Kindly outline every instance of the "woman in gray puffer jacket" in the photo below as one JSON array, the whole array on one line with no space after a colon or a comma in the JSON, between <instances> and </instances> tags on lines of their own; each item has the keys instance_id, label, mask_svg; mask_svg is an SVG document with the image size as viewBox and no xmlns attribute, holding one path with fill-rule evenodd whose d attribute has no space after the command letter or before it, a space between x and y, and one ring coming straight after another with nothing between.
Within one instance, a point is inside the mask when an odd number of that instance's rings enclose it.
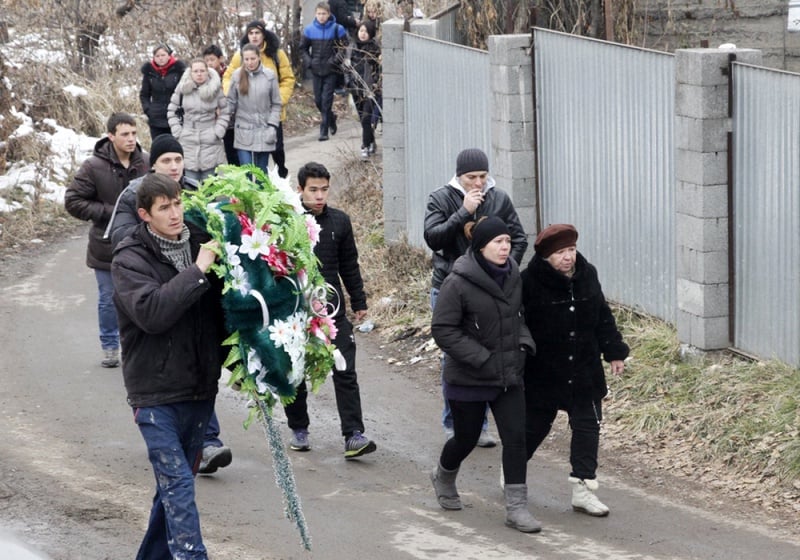
<instances>
[{"instance_id":1,"label":"woman in gray puffer jacket","mask_svg":"<svg viewBox=\"0 0 800 560\"><path fill-rule=\"evenodd\" d=\"M277 131L280 124L281 104L279 85L275 72L262 65L258 47L252 44L242 46L242 57L243 65L234 72L228 92L229 113L235 115L234 134L234 146L237 151L241 165L252 163L268 173L269 154L275 150L277 142Z\"/></svg>"},{"instance_id":2,"label":"woman in gray puffer jacket","mask_svg":"<svg viewBox=\"0 0 800 560\"><path fill-rule=\"evenodd\" d=\"M439 504L444 509L457 510L462 508L455 481L460 465L476 446L482 429L487 402L491 409L502 441L506 507L506 525L523 532L538 532L542 525L528 512L527 501L523 374L526 352L534 353L535 346L523 317L521 280L518 265L511 257L511 236L505 222L496 216L466 224L465 233L472 243L467 253L456 260L451 271L442 284L432 318L432 334L437 344L446 354L443 391L452 411L454 436L445 442L438 464L431 477Z\"/></svg>"},{"instance_id":3,"label":"woman in gray puffer jacket","mask_svg":"<svg viewBox=\"0 0 800 560\"><path fill-rule=\"evenodd\" d=\"M184 73L171 98L167 113L169 125L173 136L180 142L184 152L184 167L186 176L199 182L212 175L217 166L226 162L223 140L230 117L227 100L222 90L220 77L216 71L210 72L204 60L195 58Z\"/></svg>"}]
</instances>

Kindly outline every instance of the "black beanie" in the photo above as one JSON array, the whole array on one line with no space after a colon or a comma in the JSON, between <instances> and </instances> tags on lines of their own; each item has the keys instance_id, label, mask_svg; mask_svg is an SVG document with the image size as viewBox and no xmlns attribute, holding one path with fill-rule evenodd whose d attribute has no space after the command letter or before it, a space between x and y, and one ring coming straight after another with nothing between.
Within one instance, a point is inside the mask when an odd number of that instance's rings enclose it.
<instances>
[{"instance_id":1,"label":"black beanie","mask_svg":"<svg viewBox=\"0 0 800 560\"><path fill-rule=\"evenodd\" d=\"M160 134L152 142L150 152L150 163L151 167L155 164L159 157L165 153L169 153L171 152L183 155L183 148L176 138L170 134Z\"/></svg>"},{"instance_id":2,"label":"black beanie","mask_svg":"<svg viewBox=\"0 0 800 560\"><path fill-rule=\"evenodd\" d=\"M460 152L457 158L456 171L456 176L460 176L466 173L478 171L483 171L488 172L489 168L488 158L482 150L475 148L470 148Z\"/></svg>"},{"instance_id":3,"label":"black beanie","mask_svg":"<svg viewBox=\"0 0 800 560\"><path fill-rule=\"evenodd\" d=\"M480 221L473 227L472 232L471 247L473 252L477 253L493 239L500 235L511 235L504 221L497 217L493 216Z\"/></svg>"}]
</instances>

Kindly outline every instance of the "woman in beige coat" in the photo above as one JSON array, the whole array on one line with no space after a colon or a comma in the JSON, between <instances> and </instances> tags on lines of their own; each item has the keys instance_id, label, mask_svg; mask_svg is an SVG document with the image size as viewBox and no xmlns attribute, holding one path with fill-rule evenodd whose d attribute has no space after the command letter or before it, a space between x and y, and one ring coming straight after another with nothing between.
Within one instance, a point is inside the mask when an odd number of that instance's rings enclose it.
<instances>
[{"instance_id":1,"label":"woman in beige coat","mask_svg":"<svg viewBox=\"0 0 800 560\"><path fill-rule=\"evenodd\" d=\"M222 90L220 77L216 71L210 72L204 60L195 58L184 73L173 94L168 109L168 121L173 135L182 145L184 152L186 176L199 182L213 174L216 167L227 162L223 141L230 116L227 100Z\"/></svg>"}]
</instances>

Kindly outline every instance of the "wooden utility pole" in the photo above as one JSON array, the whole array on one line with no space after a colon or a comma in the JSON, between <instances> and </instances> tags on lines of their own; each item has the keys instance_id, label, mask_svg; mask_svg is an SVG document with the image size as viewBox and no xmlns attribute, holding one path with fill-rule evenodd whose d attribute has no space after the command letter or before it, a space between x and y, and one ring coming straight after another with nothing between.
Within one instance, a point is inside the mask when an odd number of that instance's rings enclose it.
<instances>
[{"instance_id":1,"label":"wooden utility pole","mask_svg":"<svg viewBox=\"0 0 800 560\"><path fill-rule=\"evenodd\" d=\"M614 32L614 17L613 0L604 0L605 22L605 36L606 40L611 41L615 41Z\"/></svg>"}]
</instances>

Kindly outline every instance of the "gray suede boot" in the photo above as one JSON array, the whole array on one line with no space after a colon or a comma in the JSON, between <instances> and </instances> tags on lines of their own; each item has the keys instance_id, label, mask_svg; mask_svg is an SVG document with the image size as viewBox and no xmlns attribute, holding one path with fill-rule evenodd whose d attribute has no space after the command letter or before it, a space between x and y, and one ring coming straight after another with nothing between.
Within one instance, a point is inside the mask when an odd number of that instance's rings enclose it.
<instances>
[{"instance_id":1,"label":"gray suede boot","mask_svg":"<svg viewBox=\"0 0 800 560\"><path fill-rule=\"evenodd\" d=\"M440 464L432 472L430 477L433 484L438 502L443 509L450 510L461 510L462 506L459 495L456 488L455 481L458 473L458 469L452 470L446 470Z\"/></svg>"},{"instance_id":2,"label":"gray suede boot","mask_svg":"<svg viewBox=\"0 0 800 560\"><path fill-rule=\"evenodd\" d=\"M540 522L534 518L528 509L527 488L527 484L506 484L504 488L506 503L506 525L525 533L533 533L540 532L542 527Z\"/></svg>"}]
</instances>

